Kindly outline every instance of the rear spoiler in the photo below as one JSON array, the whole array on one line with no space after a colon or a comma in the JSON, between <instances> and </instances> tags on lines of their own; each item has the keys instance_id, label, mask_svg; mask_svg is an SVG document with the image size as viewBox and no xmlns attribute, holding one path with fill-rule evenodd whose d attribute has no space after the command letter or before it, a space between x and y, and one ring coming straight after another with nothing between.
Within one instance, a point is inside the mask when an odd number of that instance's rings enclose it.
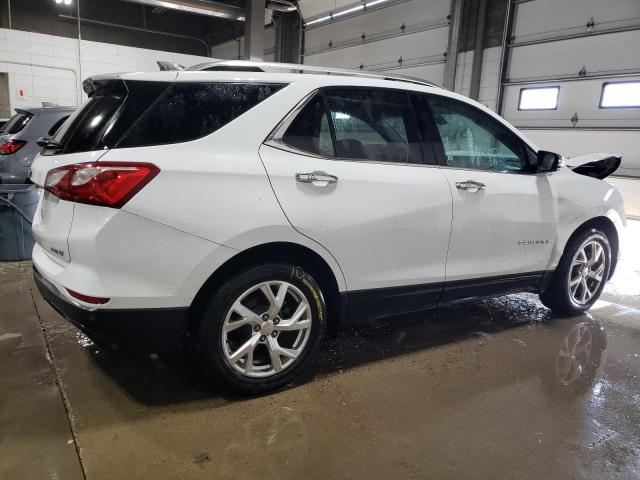
<instances>
[{"instance_id":1,"label":"rear spoiler","mask_svg":"<svg viewBox=\"0 0 640 480\"><path fill-rule=\"evenodd\" d=\"M157 61L158 66L160 71L180 71L185 69L185 67L175 62L163 61Z\"/></svg>"},{"instance_id":2,"label":"rear spoiler","mask_svg":"<svg viewBox=\"0 0 640 480\"><path fill-rule=\"evenodd\" d=\"M621 163L621 156L616 154L596 153L568 159L566 161L567 167L579 174L599 179L603 179L614 173L619 167Z\"/></svg>"}]
</instances>

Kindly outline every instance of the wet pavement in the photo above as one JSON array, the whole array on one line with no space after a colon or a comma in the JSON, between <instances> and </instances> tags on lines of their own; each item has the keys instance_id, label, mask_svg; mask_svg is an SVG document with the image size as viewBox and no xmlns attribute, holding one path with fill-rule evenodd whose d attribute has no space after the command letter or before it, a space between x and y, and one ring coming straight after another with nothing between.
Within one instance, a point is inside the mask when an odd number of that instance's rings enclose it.
<instances>
[{"instance_id":1,"label":"wet pavement","mask_svg":"<svg viewBox=\"0 0 640 480\"><path fill-rule=\"evenodd\" d=\"M314 372L283 391L257 398L240 398L205 382L189 357L128 356L100 350L50 308L35 291L28 263L0 265L0 479L104 479L137 478L226 479L314 478L563 479L635 479L640 478L640 254L631 250L640 240L640 222L631 222L625 257L602 298L589 314L572 318L555 318L530 294L507 296L394 320L343 333L326 341Z\"/></svg>"}]
</instances>

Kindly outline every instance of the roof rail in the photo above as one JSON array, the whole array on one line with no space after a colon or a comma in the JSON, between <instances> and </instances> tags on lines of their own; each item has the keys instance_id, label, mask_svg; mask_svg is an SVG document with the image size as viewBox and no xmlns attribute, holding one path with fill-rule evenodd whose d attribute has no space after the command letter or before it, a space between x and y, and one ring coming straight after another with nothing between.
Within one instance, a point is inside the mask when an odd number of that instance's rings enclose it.
<instances>
[{"instance_id":1,"label":"roof rail","mask_svg":"<svg viewBox=\"0 0 640 480\"><path fill-rule=\"evenodd\" d=\"M214 60L195 65L184 69L190 71L239 71L262 72L273 70L288 70L297 73L316 73L332 75L353 76L357 77L399 81L433 87L442 88L437 84L421 79L408 76L384 73L373 72L364 70L348 69L300 64L238 60L232 60L214 59Z\"/></svg>"}]
</instances>

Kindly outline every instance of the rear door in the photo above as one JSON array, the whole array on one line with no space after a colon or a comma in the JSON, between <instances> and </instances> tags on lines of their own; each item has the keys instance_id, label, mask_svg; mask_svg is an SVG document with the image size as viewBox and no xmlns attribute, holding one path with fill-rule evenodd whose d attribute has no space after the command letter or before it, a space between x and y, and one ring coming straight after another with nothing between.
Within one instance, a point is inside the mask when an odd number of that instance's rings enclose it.
<instances>
[{"instance_id":1,"label":"rear door","mask_svg":"<svg viewBox=\"0 0 640 480\"><path fill-rule=\"evenodd\" d=\"M355 314L369 318L382 316L392 311L416 309L436 302L441 292L451 224L451 194L445 177L436 165L431 145L420 148L421 134L409 95L403 91L345 88L320 91L309 99L293 120L287 119L284 126L259 151L279 202L290 221L299 232L319 242L333 254L343 270L350 293L350 307Z\"/></svg>"},{"instance_id":2,"label":"rear door","mask_svg":"<svg viewBox=\"0 0 640 480\"><path fill-rule=\"evenodd\" d=\"M556 196L548 174L535 174L535 153L514 133L500 122L478 108L464 102L439 95L423 96L423 112L430 110L441 140L435 144L443 172L448 180L453 196L453 222L446 269L446 281L443 300L488 294L510 288L516 289L536 284L542 272L547 269L558 225L558 209Z\"/></svg>"}]
</instances>

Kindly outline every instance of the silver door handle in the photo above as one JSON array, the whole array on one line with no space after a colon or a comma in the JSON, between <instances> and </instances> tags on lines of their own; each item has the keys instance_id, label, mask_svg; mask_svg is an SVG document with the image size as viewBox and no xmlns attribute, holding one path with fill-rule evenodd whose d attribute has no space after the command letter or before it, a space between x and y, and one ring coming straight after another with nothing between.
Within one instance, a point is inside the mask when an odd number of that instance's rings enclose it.
<instances>
[{"instance_id":1,"label":"silver door handle","mask_svg":"<svg viewBox=\"0 0 640 480\"><path fill-rule=\"evenodd\" d=\"M297 173L295 177L297 182L304 183L310 183L316 186L325 187L330 184L334 184L338 182L338 177L333 175L328 174L322 171L315 171L310 173Z\"/></svg>"},{"instance_id":2,"label":"silver door handle","mask_svg":"<svg viewBox=\"0 0 640 480\"><path fill-rule=\"evenodd\" d=\"M483 191L485 188L485 184L475 181L470 180L462 182L456 182L456 188L460 190L465 190L471 193L475 193L479 191Z\"/></svg>"}]
</instances>

